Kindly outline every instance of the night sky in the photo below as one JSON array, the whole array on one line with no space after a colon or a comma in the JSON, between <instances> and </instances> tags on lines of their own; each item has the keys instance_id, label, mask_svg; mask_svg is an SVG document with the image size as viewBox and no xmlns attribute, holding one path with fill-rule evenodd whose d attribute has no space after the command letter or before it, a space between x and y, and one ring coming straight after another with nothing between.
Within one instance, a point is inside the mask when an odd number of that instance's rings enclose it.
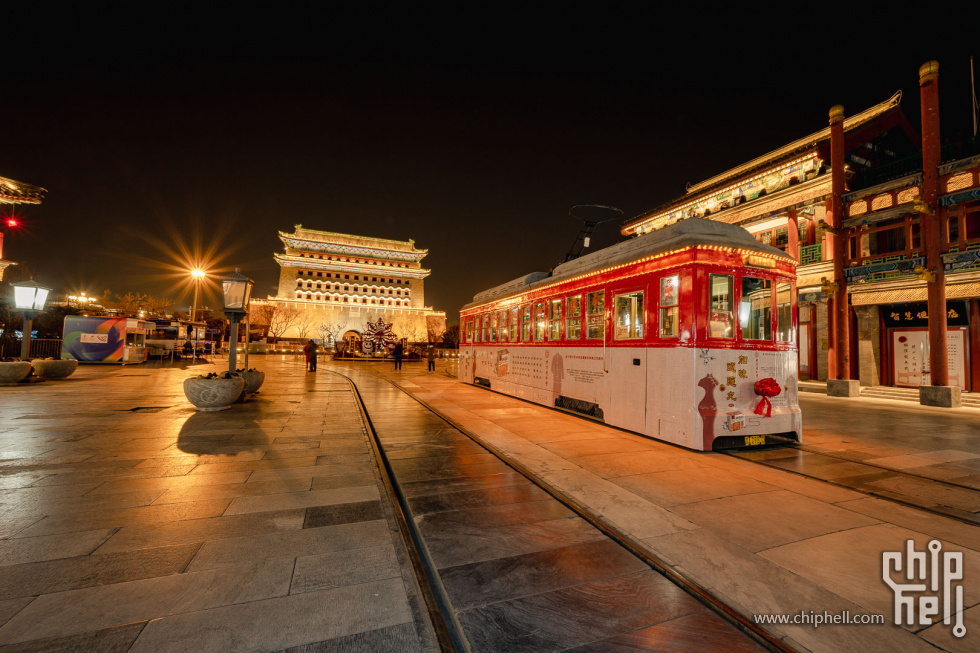
<instances>
[{"instance_id":1,"label":"night sky","mask_svg":"<svg viewBox=\"0 0 980 653\"><path fill-rule=\"evenodd\" d=\"M757 9L707 16L702 5L676 8L670 18L657 3L579 5L567 3L401 5L368 2L307 11L307 5L141 3L137 9L89 4L72 12L32 3L20 14L4 13L0 175L48 189L44 204L14 209L24 228L5 234L4 258L30 264L56 292L136 291L175 297L184 311L192 296L184 268L204 258L216 274L239 267L256 280L256 296L275 294L279 271L271 256L282 249L276 233L299 224L315 229L414 241L427 250L426 303L458 319L458 308L486 287L559 263L582 225L567 214L574 204L612 204L631 217L682 194L685 187L826 126L829 106L841 102L849 116L904 90L904 112L918 130L918 65L939 59L943 136L971 131L969 64L970 50L947 33L902 21L870 31L843 23L830 30L826 18ZM592 245L609 245L618 238L618 222L600 225Z\"/></svg>"}]
</instances>

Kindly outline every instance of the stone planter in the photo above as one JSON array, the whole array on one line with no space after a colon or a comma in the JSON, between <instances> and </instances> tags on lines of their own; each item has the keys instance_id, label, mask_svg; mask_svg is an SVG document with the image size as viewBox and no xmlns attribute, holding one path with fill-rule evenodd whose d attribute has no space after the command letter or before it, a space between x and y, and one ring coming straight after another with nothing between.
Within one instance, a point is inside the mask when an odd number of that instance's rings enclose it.
<instances>
[{"instance_id":1,"label":"stone planter","mask_svg":"<svg viewBox=\"0 0 980 653\"><path fill-rule=\"evenodd\" d=\"M31 363L37 376L46 380L63 379L69 376L75 372L78 366L78 361L73 359L50 360L40 359L33 359Z\"/></svg>"},{"instance_id":2,"label":"stone planter","mask_svg":"<svg viewBox=\"0 0 980 653\"><path fill-rule=\"evenodd\" d=\"M246 396L257 392L264 382L265 378L265 373L261 371L254 371L250 372L242 372L238 374L244 380L244 387L242 391L240 399L244 400Z\"/></svg>"},{"instance_id":3,"label":"stone planter","mask_svg":"<svg viewBox=\"0 0 980 653\"><path fill-rule=\"evenodd\" d=\"M228 409L241 395L245 383L242 378L236 376L228 378L214 378L210 379L193 377L184 380L183 387L184 393L188 400L201 412L213 412Z\"/></svg>"},{"instance_id":4,"label":"stone planter","mask_svg":"<svg viewBox=\"0 0 980 653\"><path fill-rule=\"evenodd\" d=\"M8 385L17 383L29 375L32 368L31 363L27 361L15 361L13 362L0 362L0 385Z\"/></svg>"}]
</instances>

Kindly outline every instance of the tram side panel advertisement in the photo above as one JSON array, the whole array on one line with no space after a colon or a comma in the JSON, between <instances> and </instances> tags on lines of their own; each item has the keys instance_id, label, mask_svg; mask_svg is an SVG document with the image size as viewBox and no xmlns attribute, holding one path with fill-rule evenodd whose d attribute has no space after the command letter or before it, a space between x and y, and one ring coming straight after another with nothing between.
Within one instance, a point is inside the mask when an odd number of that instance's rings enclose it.
<instances>
[{"instance_id":1,"label":"tram side panel advertisement","mask_svg":"<svg viewBox=\"0 0 980 653\"><path fill-rule=\"evenodd\" d=\"M601 348L499 347L477 347L471 356L468 351L461 354L460 379L473 383L475 377L489 380L492 388L545 405L554 406L561 396L601 407L608 403L609 390L605 378L602 352Z\"/></svg>"},{"instance_id":2,"label":"tram side panel advertisement","mask_svg":"<svg viewBox=\"0 0 980 653\"><path fill-rule=\"evenodd\" d=\"M614 356L612 350L599 348L497 347L473 347L461 352L460 379L469 382L485 379L493 389L544 405L566 407L568 401L580 402L575 408L610 424L697 449L711 450L714 440L720 437L750 438L781 433L801 433L802 423L799 407L795 352L691 348L687 347L621 351L624 356ZM773 378L780 391L766 400L756 392L756 382ZM634 359L646 364L646 378L639 382L630 374L636 370Z\"/></svg>"}]
</instances>

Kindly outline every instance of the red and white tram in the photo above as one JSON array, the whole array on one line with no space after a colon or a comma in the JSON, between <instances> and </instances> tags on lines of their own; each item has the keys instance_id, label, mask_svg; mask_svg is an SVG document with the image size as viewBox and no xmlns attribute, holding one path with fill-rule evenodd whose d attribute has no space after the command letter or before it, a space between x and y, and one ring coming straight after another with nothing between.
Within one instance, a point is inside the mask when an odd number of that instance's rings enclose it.
<instances>
[{"instance_id":1,"label":"red and white tram","mask_svg":"<svg viewBox=\"0 0 980 653\"><path fill-rule=\"evenodd\" d=\"M557 266L552 273L534 273L478 294L461 311L460 380L549 406L581 413L619 427L698 450L763 444L768 440L801 440L802 422L798 402L795 261L780 250L758 243L741 227L693 217Z\"/></svg>"}]
</instances>

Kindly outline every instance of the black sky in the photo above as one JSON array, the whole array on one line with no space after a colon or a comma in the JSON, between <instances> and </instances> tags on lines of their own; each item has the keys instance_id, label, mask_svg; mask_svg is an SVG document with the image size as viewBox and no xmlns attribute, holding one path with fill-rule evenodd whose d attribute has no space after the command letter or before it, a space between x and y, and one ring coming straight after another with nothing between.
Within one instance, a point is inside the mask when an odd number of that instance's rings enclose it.
<instances>
[{"instance_id":1,"label":"black sky","mask_svg":"<svg viewBox=\"0 0 980 653\"><path fill-rule=\"evenodd\" d=\"M918 126L917 67L928 59L939 59L943 136L971 129L969 93L969 42L895 14L867 22L850 10L835 23L817 6L792 15L780 6L729 9L640 3L423 4L231 5L164 3L63 9L40 3L8 16L2 79L0 175L47 188L47 200L39 207L16 207L26 228L6 235L4 257L37 267L39 280L61 291L143 291L190 301L189 289L178 284L176 252L217 250L222 271L237 266L257 280L256 295L274 294L279 271L271 256L282 247L275 233L299 223L311 228L414 241L429 251L425 302L451 315L477 291L559 262L581 226L566 215L574 203L617 205L629 218L683 193L684 187L826 126L829 106L842 102L849 115L882 101L901 88L905 113ZM611 244L617 235L614 224L602 225L594 244Z\"/></svg>"}]
</instances>

